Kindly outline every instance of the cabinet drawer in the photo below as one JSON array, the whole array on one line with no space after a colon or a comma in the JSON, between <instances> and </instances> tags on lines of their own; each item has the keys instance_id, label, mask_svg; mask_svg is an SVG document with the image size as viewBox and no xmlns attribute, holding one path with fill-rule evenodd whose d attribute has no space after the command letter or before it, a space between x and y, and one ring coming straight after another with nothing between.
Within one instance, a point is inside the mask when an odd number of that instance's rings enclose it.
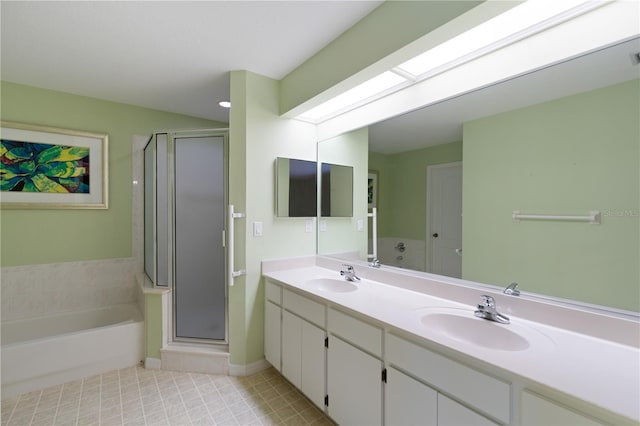
<instances>
[{"instance_id":1,"label":"cabinet drawer","mask_svg":"<svg viewBox=\"0 0 640 426\"><path fill-rule=\"evenodd\" d=\"M444 426L453 425L495 426L499 426L498 424L480 415L449 398L439 393L437 397L438 417L438 425Z\"/></svg>"},{"instance_id":2,"label":"cabinet drawer","mask_svg":"<svg viewBox=\"0 0 640 426\"><path fill-rule=\"evenodd\" d=\"M521 424L524 425L582 425L586 426L595 425L601 425L604 424L572 409L564 407L552 401L550 401L526 390L522 392L521 407Z\"/></svg>"},{"instance_id":3,"label":"cabinet drawer","mask_svg":"<svg viewBox=\"0 0 640 426\"><path fill-rule=\"evenodd\" d=\"M265 294L266 300L270 300L278 305L282 305L282 287L268 280L265 280L266 285L265 286Z\"/></svg>"},{"instance_id":4,"label":"cabinet drawer","mask_svg":"<svg viewBox=\"0 0 640 426\"><path fill-rule=\"evenodd\" d=\"M388 333L386 340L386 356L389 363L405 371L464 402L488 414L505 423L509 423L510 413L510 388L509 384L433 352L423 347Z\"/></svg>"},{"instance_id":5,"label":"cabinet drawer","mask_svg":"<svg viewBox=\"0 0 640 426\"><path fill-rule=\"evenodd\" d=\"M283 307L293 313L324 329L325 327L325 306L286 289L283 289Z\"/></svg>"},{"instance_id":6,"label":"cabinet drawer","mask_svg":"<svg viewBox=\"0 0 640 426\"><path fill-rule=\"evenodd\" d=\"M343 313L330 307L328 315L328 328L330 332L346 340L378 357L382 357L382 330L365 322Z\"/></svg>"}]
</instances>

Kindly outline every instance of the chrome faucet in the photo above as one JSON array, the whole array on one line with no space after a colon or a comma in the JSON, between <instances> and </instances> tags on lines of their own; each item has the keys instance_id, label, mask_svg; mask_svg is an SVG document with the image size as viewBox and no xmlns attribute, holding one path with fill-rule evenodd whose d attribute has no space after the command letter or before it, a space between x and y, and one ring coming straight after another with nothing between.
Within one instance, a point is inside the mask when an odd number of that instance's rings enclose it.
<instances>
[{"instance_id":1,"label":"chrome faucet","mask_svg":"<svg viewBox=\"0 0 640 426\"><path fill-rule=\"evenodd\" d=\"M504 294L515 296L519 296L520 295L520 291L516 289L516 288L518 284L515 282L512 283L504 289Z\"/></svg>"},{"instance_id":2,"label":"chrome faucet","mask_svg":"<svg viewBox=\"0 0 640 426\"><path fill-rule=\"evenodd\" d=\"M378 258L373 258L369 265L370 266L374 268L380 268L381 264Z\"/></svg>"},{"instance_id":3,"label":"chrome faucet","mask_svg":"<svg viewBox=\"0 0 640 426\"><path fill-rule=\"evenodd\" d=\"M344 277L347 281L358 281L361 279L356 275L353 265L344 264L342 265L347 269L344 269L340 271L340 275Z\"/></svg>"},{"instance_id":4,"label":"chrome faucet","mask_svg":"<svg viewBox=\"0 0 640 426\"><path fill-rule=\"evenodd\" d=\"M477 309L474 313L475 316L488 320L497 322L503 324L509 324L510 320L506 315L501 314L497 311L494 298L490 296L486 295L482 295L482 303L477 305Z\"/></svg>"}]
</instances>

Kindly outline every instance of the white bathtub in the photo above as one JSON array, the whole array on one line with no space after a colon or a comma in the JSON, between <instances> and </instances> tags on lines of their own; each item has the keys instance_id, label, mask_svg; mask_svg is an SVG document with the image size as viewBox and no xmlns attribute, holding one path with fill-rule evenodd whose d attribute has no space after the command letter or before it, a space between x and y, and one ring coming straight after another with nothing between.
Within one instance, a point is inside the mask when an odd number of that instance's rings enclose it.
<instances>
[{"instance_id":1,"label":"white bathtub","mask_svg":"<svg viewBox=\"0 0 640 426\"><path fill-rule=\"evenodd\" d=\"M142 316L136 304L112 306L93 310L40 318L3 322L2 327L1 367L2 371L2 394L3 398L51 386L116 369L132 366L144 359L144 325Z\"/></svg>"}]
</instances>

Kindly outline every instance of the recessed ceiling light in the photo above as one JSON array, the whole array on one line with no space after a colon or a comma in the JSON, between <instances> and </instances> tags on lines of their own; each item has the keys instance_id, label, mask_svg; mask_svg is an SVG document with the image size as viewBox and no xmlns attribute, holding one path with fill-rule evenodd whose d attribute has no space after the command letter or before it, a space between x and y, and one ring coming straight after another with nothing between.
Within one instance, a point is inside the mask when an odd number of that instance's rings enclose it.
<instances>
[{"instance_id":1,"label":"recessed ceiling light","mask_svg":"<svg viewBox=\"0 0 640 426\"><path fill-rule=\"evenodd\" d=\"M230 108L231 106L231 105L230 101L220 101L219 100L218 105L224 108Z\"/></svg>"}]
</instances>

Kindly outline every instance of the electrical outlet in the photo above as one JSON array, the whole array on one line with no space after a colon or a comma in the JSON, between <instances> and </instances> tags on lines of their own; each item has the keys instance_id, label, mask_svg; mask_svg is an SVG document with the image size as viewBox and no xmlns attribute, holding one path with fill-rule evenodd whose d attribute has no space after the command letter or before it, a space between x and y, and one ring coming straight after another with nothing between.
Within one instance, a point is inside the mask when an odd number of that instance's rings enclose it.
<instances>
[{"instance_id":1,"label":"electrical outlet","mask_svg":"<svg viewBox=\"0 0 640 426\"><path fill-rule=\"evenodd\" d=\"M307 219L306 221L305 219L305 232L307 233L311 233L312 231L312 221L311 219Z\"/></svg>"},{"instance_id":2,"label":"electrical outlet","mask_svg":"<svg viewBox=\"0 0 640 426\"><path fill-rule=\"evenodd\" d=\"M357 231L363 231L364 229L364 221L362 219L358 219L357 222Z\"/></svg>"}]
</instances>

